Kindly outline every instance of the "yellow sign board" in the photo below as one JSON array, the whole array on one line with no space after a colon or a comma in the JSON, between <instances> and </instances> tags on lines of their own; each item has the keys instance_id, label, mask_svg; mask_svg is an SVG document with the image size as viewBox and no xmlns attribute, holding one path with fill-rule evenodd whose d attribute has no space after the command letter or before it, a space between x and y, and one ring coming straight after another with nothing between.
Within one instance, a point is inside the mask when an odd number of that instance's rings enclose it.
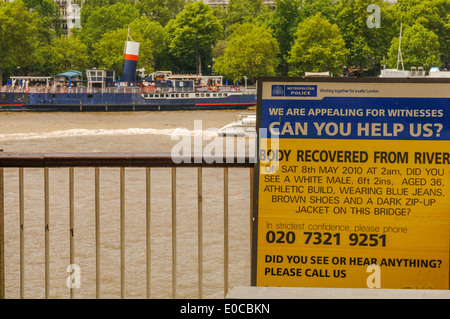
<instances>
[{"instance_id":1,"label":"yellow sign board","mask_svg":"<svg viewBox=\"0 0 450 319\"><path fill-rule=\"evenodd\" d=\"M427 88L428 83L413 87L415 94L422 91L424 98L396 97L404 93L405 84L377 81L373 83L345 82L334 83L329 81L282 83L272 80L262 82L258 115L259 142L256 178L258 182L254 217L253 286L368 288L449 289L450 213L450 116L449 81L442 96L425 96L433 90ZM336 96L336 85L342 90L356 90L375 93Z\"/></svg>"}]
</instances>

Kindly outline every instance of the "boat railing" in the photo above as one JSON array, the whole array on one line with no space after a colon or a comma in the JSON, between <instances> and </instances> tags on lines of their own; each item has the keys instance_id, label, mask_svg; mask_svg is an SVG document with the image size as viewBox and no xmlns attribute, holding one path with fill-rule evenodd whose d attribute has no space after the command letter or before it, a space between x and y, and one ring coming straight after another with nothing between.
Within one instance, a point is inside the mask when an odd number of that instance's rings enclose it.
<instances>
[{"instance_id":1,"label":"boat railing","mask_svg":"<svg viewBox=\"0 0 450 319\"><path fill-rule=\"evenodd\" d=\"M63 86L51 87L40 86L24 87L16 87L6 86L0 87L0 93L36 93L45 94L50 93L54 94L59 93L65 93L69 94L72 93L76 94L83 93L87 94L102 93L133 93L137 94L144 93L178 93L201 92L220 92L233 93L256 94L256 88L247 88L235 85L233 86L208 86L196 87L195 89L188 87L157 87L153 86L131 87L108 87L104 88L70 87Z\"/></svg>"}]
</instances>

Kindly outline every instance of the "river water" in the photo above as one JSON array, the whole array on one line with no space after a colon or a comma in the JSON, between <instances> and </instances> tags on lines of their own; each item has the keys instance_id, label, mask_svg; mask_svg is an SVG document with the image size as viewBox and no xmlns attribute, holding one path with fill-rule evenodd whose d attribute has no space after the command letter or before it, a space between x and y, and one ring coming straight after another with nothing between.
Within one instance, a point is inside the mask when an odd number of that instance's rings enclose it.
<instances>
[{"instance_id":1,"label":"river water","mask_svg":"<svg viewBox=\"0 0 450 319\"><path fill-rule=\"evenodd\" d=\"M242 111L221 110L213 111L140 112L131 113L0 113L0 149L9 152L168 152L185 138L192 140L199 137L204 147L221 138L224 146L229 138L216 137L216 130L233 121ZM151 240L151 298L172 298L171 219L171 169L156 168L151 170ZM203 298L224 298L223 241L223 169L203 168L203 175ZM44 184L43 169L25 168L24 173L25 188L24 195L24 298L45 298L44 221ZM145 207L145 169L130 168L126 170L125 261L125 298L146 298ZM177 298L197 298L197 169L177 169ZM120 237L119 168L102 168L100 172L100 257L100 298L120 298ZM94 168L75 168L75 212L74 216L75 262L80 268L80 288L74 288L74 298L95 298L95 239ZM67 168L53 168L50 173L50 298L69 298L70 292L67 285L69 259L69 176ZM250 200L249 169L229 169L229 238L230 244L229 287L250 284ZM18 169L4 169L5 187L5 246L6 298L20 298L20 272L19 263L20 239ZM251 139L243 138L247 149L253 145Z\"/></svg>"}]
</instances>

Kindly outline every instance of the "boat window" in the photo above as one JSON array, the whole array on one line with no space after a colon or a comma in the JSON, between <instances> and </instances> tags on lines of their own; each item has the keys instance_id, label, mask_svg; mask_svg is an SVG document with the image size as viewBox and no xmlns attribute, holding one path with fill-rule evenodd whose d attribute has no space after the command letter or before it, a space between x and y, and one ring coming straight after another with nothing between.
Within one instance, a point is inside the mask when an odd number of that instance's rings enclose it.
<instances>
[{"instance_id":1,"label":"boat window","mask_svg":"<svg viewBox=\"0 0 450 319\"><path fill-rule=\"evenodd\" d=\"M178 98L179 96L179 94L174 95Z\"/></svg>"},{"instance_id":2,"label":"boat window","mask_svg":"<svg viewBox=\"0 0 450 319\"><path fill-rule=\"evenodd\" d=\"M201 93L201 97L204 97L206 95L203 93Z\"/></svg>"},{"instance_id":3,"label":"boat window","mask_svg":"<svg viewBox=\"0 0 450 319\"><path fill-rule=\"evenodd\" d=\"M224 93L223 96L226 97L227 95L227 93Z\"/></svg>"},{"instance_id":4,"label":"boat window","mask_svg":"<svg viewBox=\"0 0 450 319\"><path fill-rule=\"evenodd\" d=\"M222 93L218 93L218 96L221 97L222 97Z\"/></svg>"},{"instance_id":5,"label":"boat window","mask_svg":"<svg viewBox=\"0 0 450 319\"><path fill-rule=\"evenodd\" d=\"M175 94L170 94L170 98L171 96L173 99L174 95Z\"/></svg>"},{"instance_id":6,"label":"boat window","mask_svg":"<svg viewBox=\"0 0 450 319\"><path fill-rule=\"evenodd\" d=\"M0 101L7 101L7 94L0 94Z\"/></svg>"},{"instance_id":7,"label":"boat window","mask_svg":"<svg viewBox=\"0 0 450 319\"><path fill-rule=\"evenodd\" d=\"M14 94L14 101L17 102L28 102L29 100L29 94Z\"/></svg>"},{"instance_id":8,"label":"boat window","mask_svg":"<svg viewBox=\"0 0 450 319\"><path fill-rule=\"evenodd\" d=\"M206 97L210 97L210 94L208 93L207 92Z\"/></svg>"},{"instance_id":9,"label":"boat window","mask_svg":"<svg viewBox=\"0 0 450 319\"><path fill-rule=\"evenodd\" d=\"M199 97L199 94L197 93L196 92L195 97Z\"/></svg>"},{"instance_id":10,"label":"boat window","mask_svg":"<svg viewBox=\"0 0 450 319\"><path fill-rule=\"evenodd\" d=\"M217 94L215 93L213 93L213 97L217 97Z\"/></svg>"}]
</instances>

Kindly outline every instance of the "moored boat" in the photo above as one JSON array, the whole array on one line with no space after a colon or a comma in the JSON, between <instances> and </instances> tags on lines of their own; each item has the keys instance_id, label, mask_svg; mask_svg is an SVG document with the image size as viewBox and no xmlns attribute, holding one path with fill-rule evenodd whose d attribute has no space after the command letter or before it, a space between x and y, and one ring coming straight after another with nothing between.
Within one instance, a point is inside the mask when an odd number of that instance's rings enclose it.
<instances>
[{"instance_id":1,"label":"moored boat","mask_svg":"<svg viewBox=\"0 0 450 319\"><path fill-rule=\"evenodd\" d=\"M212 77L197 76L193 79L177 79L167 78L161 81L153 80L125 83L117 81L107 81L106 74L115 72L108 70L87 70L88 77L87 87L50 85L32 86L23 84L18 86L7 85L0 89L0 110L14 111L150 111L220 109L245 109L256 105L256 90L244 88L237 86L226 86L217 83L213 86L204 85L203 80L211 80ZM199 80L202 84L196 85ZM22 81L34 81L32 79Z\"/></svg>"},{"instance_id":2,"label":"moored boat","mask_svg":"<svg viewBox=\"0 0 450 319\"><path fill-rule=\"evenodd\" d=\"M122 81L116 74L114 70L96 69L86 69L86 80L81 79L79 71L69 71L53 77L12 77L4 87L0 86L0 111L147 111L237 109L245 109L256 105L256 89L241 86L223 85L223 76L183 75L173 75L169 71L155 72L136 81L136 70L139 46L137 42L127 41L124 52L124 71L122 75Z\"/></svg>"},{"instance_id":3,"label":"moored boat","mask_svg":"<svg viewBox=\"0 0 450 319\"><path fill-rule=\"evenodd\" d=\"M256 113L242 113L235 117L237 118L232 122L223 127L218 131L217 135L223 137L256 137Z\"/></svg>"}]
</instances>

